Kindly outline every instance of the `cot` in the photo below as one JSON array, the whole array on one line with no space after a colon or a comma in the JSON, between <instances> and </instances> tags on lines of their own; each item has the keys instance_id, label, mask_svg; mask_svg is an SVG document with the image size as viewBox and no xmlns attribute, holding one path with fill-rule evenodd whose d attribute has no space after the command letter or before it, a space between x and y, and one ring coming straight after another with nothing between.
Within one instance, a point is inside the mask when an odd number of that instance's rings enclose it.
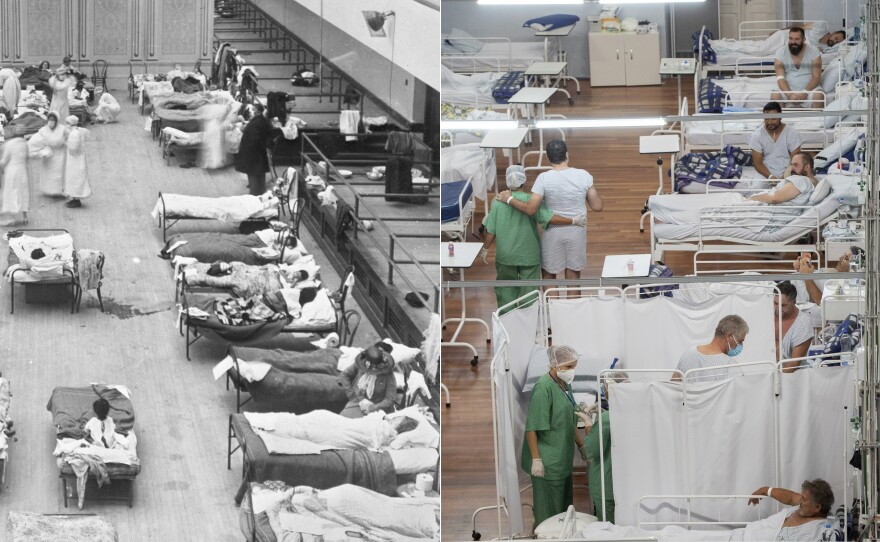
<instances>
[{"instance_id":1,"label":"cot","mask_svg":"<svg viewBox=\"0 0 880 542\"><path fill-rule=\"evenodd\" d=\"M212 264L177 258L175 276L177 297L184 286L184 278L186 287L205 287L223 290L236 296L245 298L277 291L283 287L294 285L303 281L315 281L319 279L318 271L319 267L315 264L313 255L306 255L292 264L278 264L250 265L239 262L229 262L230 270L228 274L216 274L211 271ZM306 273L306 277L302 278L302 272Z\"/></svg>"},{"instance_id":2,"label":"cot","mask_svg":"<svg viewBox=\"0 0 880 542\"><path fill-rule=\"evenodd\" d=\"M52 413L52 422L56 432L57 445L54 453L57 457L65 508L74 486L69 484L77 479L77 475L67 460L71 452L86 450L86 453L95 454L102 450L106 452L120 452L124 457L115 454L102 457L111 482L123 481L127 490L125 497L131 509L133 505L133 491L134 481L140 471L140 461L137 457L134 427L135 416L128 389L123 386L109 386L95 384L85 387L58 387L54 389L47 405L47 410ZM86 422L94 416L92 405L97 398L105 398L110 404L110 414L116 425L117 433L127 433L129 448L123 453L119 450L94 447L80 448L84 434L82 429ZM116 496L111 495L103 497L89 497L96 500L117 500ZM84 483L76 482L82 503ZM94 479L96 475L93 469L88 469L85 477ZM126 462L115 462L114 458L125 460Z\"/></svg>"},{"instance_id":3,"label":"cot","mask_svg":"<svg viewBox=\"0 0 880 542\"><path fill-rule=\"evenodd\" d=\"M279 216L280 201L269 192L261 196L246 195L223 197L205 197L163 193L159 192L158 200L151 213L153 217L158 219L159 225L163 232L163 242L167 241L167 233L169 229L182 220L216 220L228 222L239 222L274 219Z\"/></svg>"},{"instance_id":4,"label":"cot","mask_svg":"<svg viewBox=\"0 0 880 542\"><path fill-rule=\"evenodd\" d=\"M498 106L498 102L493 96L493 88L503 74L495 72L486 72L470 74L457 73L447 66L441 66L441 75L442 99L443 103L461 105L477 108L482 108Z\"/></svg>"},{"instance_id":5,"label":"cot","mask_svg":"<svg viewBox=\"0 0 880 542\"><path fill-rule=\"evenodd\" d=\"M228 390L231 383L236 393L236 412L241 412L241 407L253 401L262 411L304 413L319 408L339 413L348 401L345 391L339 384L338 361L343 352L335 348L316 349L309 342L301 348L312 348L307 351L292 351L280 349L267 349L230 346L227 353L233 363L226 372L226 385ZM272 365L264 377L258 380L248 381L241 368L248 363L256 361ZM242 401L242 392L250 395Z\"/></svg>"},{"instance_id":6,"label":"cot","mask_svg":"<svg viewBox=\"0 0 880 542\"><path fill-rule=\"evenodd\" d=\"M337 533L352 537L376 540L439 540L439 495L433 492L422 497L409 498L387 497L366 489L345 485L322 491L310 487L271 483L255 483L248 486L248 500L241 505L240 522L242 533L249 542L273 542L294 535L308 538L309 534L282 528L283 523L277 519L285 513L281 511L291 505L293 511L316 516L323 525L322 534L328 536ZM303 507L304 498L308 498L308 502L322 503L321 508ZM301 525L303 531L312 530Z\"/></svg>"},{"instance_id":7,"label":"cot","mask_svg":"<svg viewBox=\"0 0 880 542\"><path fill-rule=\"evenodd\" d=\"M230 470L232 454L241 449L242 453L242 484L236 496L236 502L240 503L249 483L276 480L288 483L302 483L321 488L327 488L345 484L352 484L373 490L386 495L394 495L397 489L399 476L408 476L434 469L439 458L436 449L424 447L397 449L369 450L364 448L323 450L318 453L290 455L286 454L272 454L245 414L230 414L227 441L227 466Z\"/></svg>"},{"instance_id":8,"label":"cot","mask_svg":"<svg viewBox=\"0 0 880 542\"><path fill-rule=\"evenodd\" d=\"M268 229L249 234L239 234L212 232L194 232L172 236L160 252L159 256L173 261L176 256L194 259L199 262L212 263L216 261L231 262L240 262L251 265L260 265L279 262L290 263L294 262L306 253L299 242L286 226L277 230Z\"/></svg>"},{"instance_id":9,"label":"cot","mask_svg":"<svg viewBox=\"0 0 880 542\"><path fill-rule=\"evenodd\" d=\"M72 236L65 229L21 229L8 233L9 239L8 266L4 274L10 284L10 314L14 313L15 288L17 284L32 289L43 287L54 289L64 288L69 290L71 313L75 312L80 290L78 275L77 254L75 250Z\"/></svg>"}]
</instances>

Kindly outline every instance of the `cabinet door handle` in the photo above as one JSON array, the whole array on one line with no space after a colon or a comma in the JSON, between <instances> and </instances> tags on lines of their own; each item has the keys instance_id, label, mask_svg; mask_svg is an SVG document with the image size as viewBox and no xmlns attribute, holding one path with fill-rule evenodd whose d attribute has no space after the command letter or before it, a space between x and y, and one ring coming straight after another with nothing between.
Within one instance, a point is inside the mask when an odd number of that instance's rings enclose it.
<instances>
[{"instance_id":1,"label":"cabinet door handle","mask_svg":"<svg viewBox=\"0 0 880 542\"><path fill-rule=\"evenodd\" d=\"M633 60L633 51L631 48L630 53L630 59Z\"/></svg>"},{"instance_id":2,"label":"cabinet door handle","mask_svg":"<svg viewBox=\"0 0 880 542\"><path fill-rule=\"evenodd\" d=\"M619 48L617 49L616 50L616 57L618 61L620 58L619 52Z\"/></svg>"}]
</instances>

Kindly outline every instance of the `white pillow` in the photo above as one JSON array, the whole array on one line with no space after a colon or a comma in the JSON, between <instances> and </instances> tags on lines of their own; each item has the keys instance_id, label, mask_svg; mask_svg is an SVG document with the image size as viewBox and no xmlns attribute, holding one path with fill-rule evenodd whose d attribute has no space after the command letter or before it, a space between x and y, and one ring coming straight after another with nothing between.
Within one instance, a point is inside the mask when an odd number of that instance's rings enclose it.
<instances>
[{"instance_id":1,"label":"white pillow","mask_svg":"<svg viewBox=\"0 0 880 542\"><path fill-rule=\"evenodd\" d=\"M553 25L546 25L539 23L533 23L529 25L529 27L539 32L541 32L545 31L549 29L552 29Z\"/></svg>"},{"instance_id":2,"label":"white pillow","mask_svg":"<svg viewBox=\"0 0 880 542\"><path fill-rule=\"evenodd\" d=\"M387 338L382 341L390 345L392 349L391 356L396 364L409 363L413 361L417 355L421 352L420 348L414 348L401 344L395 343L388 338Z\"/></svg>"},{"instance_id":3,"label":"white pillow","mask_svg":"<svg viewBox=\"0 0 880 542\"><path fill-rule=\"evenodd\" d=\"M824 68L821 79L821 87L826 94L830 93L834 91L840 75L841 69L841 64L840 60L836 60Z\"/></svg>"},{"instance_id":4,"label":"white pillow","mask_svg":"<svg viewBox=\"0 0 880 542\"><path fill-rule=\"evenodd\" d=\"M485 44L464 31L460 29L454 28L448 35L447 39L450 44L461 52L469 54L476 54L482 49Z\"/></svg>"},{"instance_id":5,"label":"white pillow","mask_svg":"<svg viewBox=\"0 0 880 542\"><path fill-rule=\"evenodd\" d=\"M823 178L817 184L810 195L808 202L808 205L816 205L826 198L831 193L831 185L827 180Z\"/></svg>"},{"instance_id":6,"label":"white pillow","mask_svg":"<svg viewBox=\"0 0 880 542\"><path fill-rule=\"evenodd\" d=\"M825 107L824 111L843 111L849 109L852 95L845 93L841 93L839 98ZM833 128L841 119L841 117L826 116L824 118L825 128Z\"/></svg>"}]
</instances>

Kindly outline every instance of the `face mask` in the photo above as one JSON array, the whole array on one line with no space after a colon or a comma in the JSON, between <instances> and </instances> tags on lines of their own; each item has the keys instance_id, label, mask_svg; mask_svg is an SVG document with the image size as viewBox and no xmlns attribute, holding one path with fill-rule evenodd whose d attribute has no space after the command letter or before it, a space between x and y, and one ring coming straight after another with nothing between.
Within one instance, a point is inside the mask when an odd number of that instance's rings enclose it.
<instances>
[{"instance_id":1,"label":"face mask","mask_svg":"<svg viewBox=\"0 0 880 542\"><path fill-rule=\"evenodd\" d=\"M729 348L726 354L731 357L738 356L742 352L744 344L738 342L734 338L736 345L733 349ZM729 340L728 345L729 347Z\"/></svg>"},{"instance_id":2,"label":"face mask","mask_svg":"<svg viewBox=\"0 0 880 542\"><path fill-rule=\"evenodd\" d=\"M558 370L556 374L559 379L568 384L572 383L575 377L575 369L570 369L568 370Z\"/></svg>"}]
</instances>

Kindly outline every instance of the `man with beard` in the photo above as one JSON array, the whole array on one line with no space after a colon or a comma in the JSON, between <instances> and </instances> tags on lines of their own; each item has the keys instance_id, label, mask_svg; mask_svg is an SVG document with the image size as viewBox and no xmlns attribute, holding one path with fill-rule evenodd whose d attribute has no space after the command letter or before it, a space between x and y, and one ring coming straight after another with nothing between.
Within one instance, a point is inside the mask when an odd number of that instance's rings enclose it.
<instances>
[{"instance_id":1,"label":"man with beard","mask_svg":"<svg viewBox=\"0 0 880 542\"><path fill-rule=\"evenodd\" d=\"M822 108L822 101L817 93L810 92L820 86L822 73L822 63L821 54L817 47L807 44L804 29L800 27L793 27L789 29L787 47L780 48L776 53L774 63L778 86L780 92L774 92L771 96L771 100L789 101L791 106Z\"/></svg>"},{"instance_id":2,"label":"man with beard","mask_svg":"<svg viewBox=\"0 0 880 542\"><path fill-rule=\"evenodd\" d=\"M779 118L767 118L761 127L757 128L750 137L749 146L752 153L753 163L757 173L768 179L781 179L786 177L787 169L791 160L800 150L803 140L799 132L792 125L787 125ZM782 113L782 108L778 102L768 102L763 109L763 113Z\"/></svg>"}]
</instances>

